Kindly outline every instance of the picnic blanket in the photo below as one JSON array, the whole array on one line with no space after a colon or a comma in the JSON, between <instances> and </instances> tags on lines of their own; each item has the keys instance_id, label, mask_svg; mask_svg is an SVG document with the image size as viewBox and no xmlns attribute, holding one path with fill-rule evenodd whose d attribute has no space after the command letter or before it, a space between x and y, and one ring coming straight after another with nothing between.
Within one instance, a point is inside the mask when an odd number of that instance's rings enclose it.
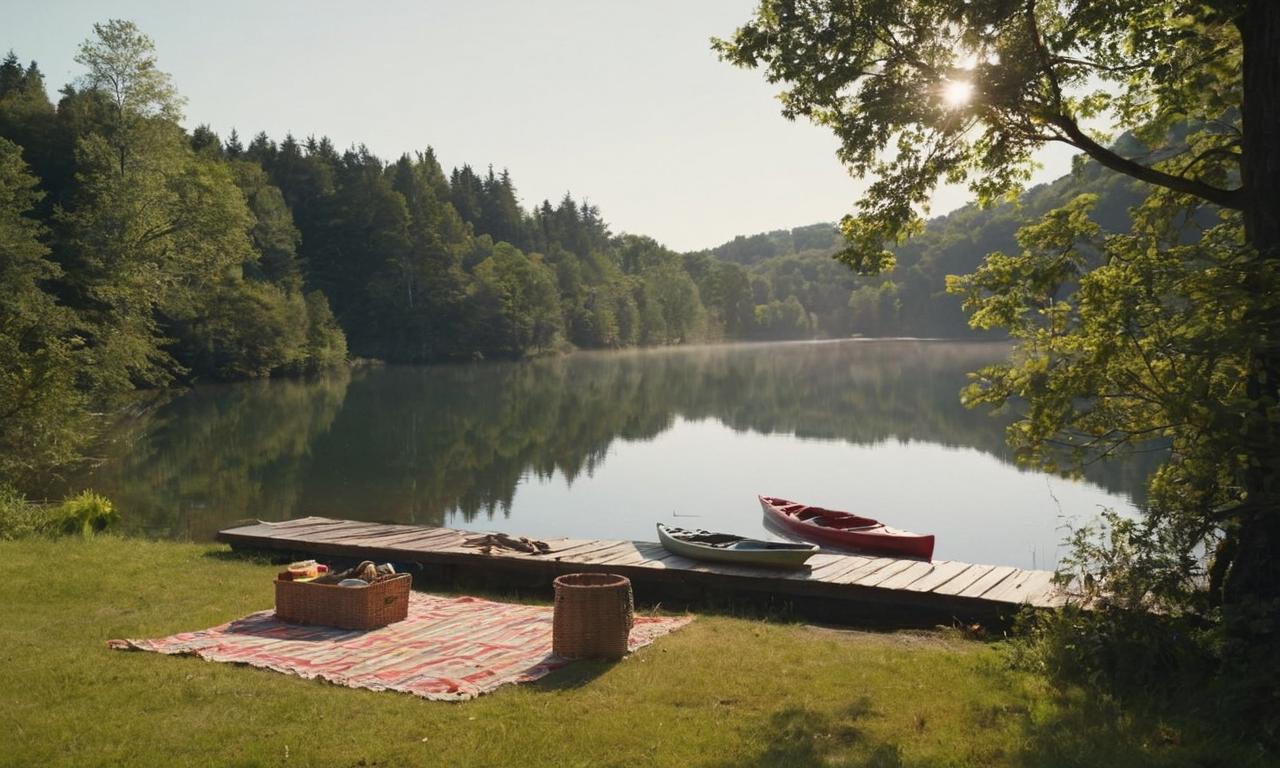
<instances>
[{"instance_id":1,"label":"picnic blanket","mask_svg":"<svg viewBox=\"0 0 1280 768\"><path fill-rule=\"evenodd\" d=\"M507 684L533 681L571 662L552 653L552 608L496 602L472 597L442 597L413 592L410 597L407 619L376 630L366 631L289 624L276 619L273 611L262 611L210 629L154 639L108 641L116 649L194 655L209 661L242 663L308 678L318 678L347 687L400 691L435 700L464 701ZM633 651L689 623L691 618L636 617L628 648Z\"/></svg>"}]
</instances>

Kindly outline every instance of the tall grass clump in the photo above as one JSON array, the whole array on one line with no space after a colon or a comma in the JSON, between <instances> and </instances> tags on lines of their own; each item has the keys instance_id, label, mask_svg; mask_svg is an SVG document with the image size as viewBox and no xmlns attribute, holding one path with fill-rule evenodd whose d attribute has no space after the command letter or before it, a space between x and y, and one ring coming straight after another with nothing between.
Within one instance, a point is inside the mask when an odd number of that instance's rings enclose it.
<instances>
[{"instance_id":1,"label":"tall grass clump","mask_svg":"<svg viewBox=\"0 0 1280 768\"><path fill-rule=\"evenodd\" d=\"M39 536L90 536L108 529L118 523L119 515L110 500L90 490L65 498L60 504L45 504L33 502L10 485L0 485L0 540L13 540Z\"/></svg>"}]
</instances>

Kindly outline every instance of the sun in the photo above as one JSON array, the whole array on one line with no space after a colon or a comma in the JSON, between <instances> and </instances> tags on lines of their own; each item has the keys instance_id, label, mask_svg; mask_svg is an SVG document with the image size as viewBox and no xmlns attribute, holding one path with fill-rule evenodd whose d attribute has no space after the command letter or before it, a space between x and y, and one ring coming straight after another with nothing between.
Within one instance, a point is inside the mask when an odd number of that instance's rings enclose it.
<instances>
[{"instance_id":1,"label":"sun","mask_svg":"<svg viewBox=\"0 0 1280 768\"><path fill-rule=\"evenodd\" d=\"M970 81L958 80L946 80L943 85L941 92L944 103L951 108L959 108L969 103L973 94L973 85Z\"/></svg>"}]
</instances>

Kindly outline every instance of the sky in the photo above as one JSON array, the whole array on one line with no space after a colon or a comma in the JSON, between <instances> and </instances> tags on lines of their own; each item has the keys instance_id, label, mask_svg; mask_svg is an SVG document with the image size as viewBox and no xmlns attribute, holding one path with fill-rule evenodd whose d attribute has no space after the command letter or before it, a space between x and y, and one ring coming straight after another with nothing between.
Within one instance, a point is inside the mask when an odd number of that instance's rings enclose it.
<instances>
[{"instance_id":1,"label":"sky","mask_svg":"<svg viewBox=\"0 0 1280 768\"><path fill-rule=\"evenodd\" d=\"M155 41L159 63L186 99L185 126L207 124L224 137L235 127L245 140L262 130L274 138L328 135L339 149L362 143L385 160L432 145L444 167L508 168L525 207L569 193L598 205L613 231L648 235L679 251L711 247L739 235L835 220L852 209L866 183L850 177L834 156L838 141L825 129L781 117L774 87L756 70L740 70L717 60L708 39L728 36L752 15L754 0L648 0L642 3L613 0L437 1L221 0L212 3L172 0L0 0L6 25L0 29L0 50L12 48L23 61L37 60L51 93L83 73L73 59L78 44L92 34L92 24L112 17L132 20ZM1042 153L1034 184L1067 173L1071 155L1058 147ZM966 188L947 188L935 196L930 214L946 213L970 200Z\"/></svg>"}]
</instances>

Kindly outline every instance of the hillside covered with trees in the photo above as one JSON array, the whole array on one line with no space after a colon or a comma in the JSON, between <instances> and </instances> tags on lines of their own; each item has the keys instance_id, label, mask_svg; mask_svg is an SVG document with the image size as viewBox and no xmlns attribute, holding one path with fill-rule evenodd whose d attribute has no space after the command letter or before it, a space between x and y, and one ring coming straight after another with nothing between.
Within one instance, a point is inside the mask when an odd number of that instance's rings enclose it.
<instances>
[{"instance_id":1,"label":"hillside covered with trees","mask_svg":"<svg viewBox=\"0 0 1280 768\"><path fill-rule=\"evenodd\" d=\"M1073 173L1026 191L1015 201L985 208L972 204L926 222L922 232L894 249L895 269L876 276L861 275L832 258L846 244L834 223L824 223L739 237L708 250L686 255L692 273L707 269L718 273L720 282L749 285L752 308L739 325L729 324L730 333L749 338L844 337L852 335L960 338L992 335L970 327L959 296L947 293L946 276L968 274L976 270L990 252L1017 252L1016 231L1086 191L1099 197L1092 216L1103 232L1123 232L1129 230L1129 209L1146 197L1139 184L1089 161L1080 163ZM1127 155L1141 155L1144 149L1129 135L1116 146Z\"/></svg>"}]
</instances>

